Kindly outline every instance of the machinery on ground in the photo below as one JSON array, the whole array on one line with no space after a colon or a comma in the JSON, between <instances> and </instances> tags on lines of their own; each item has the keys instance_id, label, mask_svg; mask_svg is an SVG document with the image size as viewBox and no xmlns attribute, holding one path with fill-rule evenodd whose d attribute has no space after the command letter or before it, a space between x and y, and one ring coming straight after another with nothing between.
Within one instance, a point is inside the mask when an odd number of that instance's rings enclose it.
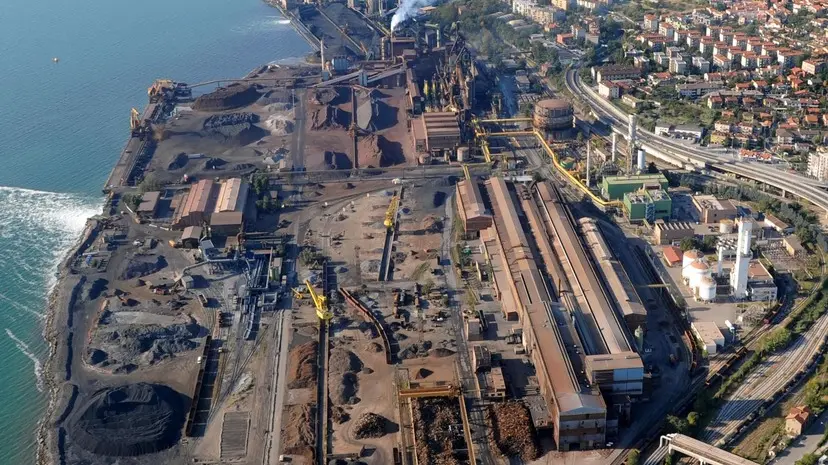
<instances>
[{"instance_id":1,"label":"machinery on ground","mask_svg":"<svg viewBox=\"0 0 828 465\"><path fill-rule=\"evenodd\" d=\"M395 223L396 216L399 205L399 200L400 200L398 195L394 195L391 200L385 216L384 224L386 228L390 229L394 227Z\"/></svg>"},{"instance_id":2,"label":"machinery on ground","mask_svg":"<svg viewBox=\"0 0 828 465\"><path fill-rule=\"evenodd\" d=\"M327 304L327 299L325 296L317 294L315 290L309 280L305 280L305 284L313 302L316 308L316 312L318 317L322 320L326 321L331 319L333 315L328 309Z\"/></svg>"}]
</instances>

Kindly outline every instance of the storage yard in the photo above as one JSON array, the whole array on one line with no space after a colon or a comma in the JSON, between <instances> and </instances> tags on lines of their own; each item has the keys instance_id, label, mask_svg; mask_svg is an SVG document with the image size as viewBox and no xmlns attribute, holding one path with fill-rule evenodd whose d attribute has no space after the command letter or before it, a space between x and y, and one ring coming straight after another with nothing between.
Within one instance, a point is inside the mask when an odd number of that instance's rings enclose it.
<instances>
[{"instance_id":1,"label":"storage yard","mask_svg":"<svg viewBox=\"0 0 828 465\"><path fill-rule=\"evenodd\" d=\"M414 24L389 34L383 25L342 4L281 6L320 52L302 65L267 65L240 79L191 84L157 80L148 91L148 110L132 112L130 137L107 185L108 211L93 221L89 238L69 263L69 276L59 289L69 316L61 356L67 370L57 406L57 457L65 463L94 463L103 456L140 456L138 463L457 464L529 463L570 453L599 463L633 426L652 419L649 402L660 384L683 384L697 361L673 335L669 313L638 290L655 279L606 215L593 215L552 172L575 179L571 172L532 157L573 134L575 113L570 102L540 95L530 122L532 146L500 141L478 121L477 105L489 98L486 64L473 59L462 36ZM116 421L137 425L134 434L99 435L109 399L123 404ZM602 207L621 204L633 180L608 181L608 202L588 193ZM698 323L699 339L714 339L714 330ZM756 290L758 269L748 266Z\"/></svg>"}]
</instances>

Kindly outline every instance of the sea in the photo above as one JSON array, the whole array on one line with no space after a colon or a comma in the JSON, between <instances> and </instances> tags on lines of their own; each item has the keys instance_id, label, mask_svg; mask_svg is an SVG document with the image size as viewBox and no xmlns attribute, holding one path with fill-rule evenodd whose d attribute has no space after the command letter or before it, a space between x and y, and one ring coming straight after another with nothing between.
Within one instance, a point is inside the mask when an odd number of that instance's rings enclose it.
<instances>
[{"instance_id":1,"label":"sea","mask_svg":"<svg viewBox=\"0 0 828 465\"><path fill-rule=\"evenodd\" d=\"M103 202L102 187L127 138L130 107L142 110L146 103L146 88L158 77L191 83L240 76L265 63L299 61L312 50L278 11L259 0L37 0L5 0L0 11L0 369L0 465L30 465L35 463L37 422L43 417L48 395L43 389L42 368L49 351L42 335L48 294L55 285L57 264L72 245L76 243L88 217L101 212Z\"/></svg>"}]
</instances>

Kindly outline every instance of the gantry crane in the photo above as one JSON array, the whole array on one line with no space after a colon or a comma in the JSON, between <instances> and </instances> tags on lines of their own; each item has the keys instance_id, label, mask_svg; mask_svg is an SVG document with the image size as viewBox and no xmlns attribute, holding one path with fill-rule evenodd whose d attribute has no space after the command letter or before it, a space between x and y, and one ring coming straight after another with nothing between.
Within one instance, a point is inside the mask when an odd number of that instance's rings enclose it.
<instances>
[{"instance_id":1,"label":"gantry crane","mask_svg":"<svg viewBox=\"0 0 828 465\"><path fill-rule=\"evenodd\" d=\"M384 223L385 227L390 229L394 226L396 214L399 206L399 196L395 194L392 198L388 208L386 212Z\"/></svg>"},{"instance_id":2,"label":"gantry crane","mask_svg":"<svg viewBox=\"0 0 828 465\"><path fill-rule=\"evenodd\" d=\"M305 285L306 285L312 300L316 308L316 312L319 319L327 321L331 319L333 315L327 308L327 300L325 296L317 294L315 290L311 284L309 280L305 280Z\"/></svg>"}]
</instances>

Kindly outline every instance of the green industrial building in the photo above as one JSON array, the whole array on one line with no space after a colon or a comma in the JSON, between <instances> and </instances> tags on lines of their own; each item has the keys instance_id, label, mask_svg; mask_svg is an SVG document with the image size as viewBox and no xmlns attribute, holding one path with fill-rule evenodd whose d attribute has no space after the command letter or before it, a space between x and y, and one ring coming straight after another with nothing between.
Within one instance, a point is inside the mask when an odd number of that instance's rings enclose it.
<instances>
[{"instance_id":1,"label":"green industrial building","mask_svg":"<svg viewBox=\"0 0 828 465\"><path fill-rule=\"evenodd\" d=\"M672 200L668 193L662 189L658 188L652 189L642 189L638 191L624 194L623 198L624 210L630 222L638 222L646 220L651 223L658 219L669 220L671 216L672 208Z\"/></svg>"},{"instance_id":2,"label":"green industrial building","mask_svg":"<svg viewBox=\"0 0 828 465\"><path fill-rule=\"evenodd\" d=\"M662 173L655 174L645 174L626 176L608 176L604 177L602 182L601 193L603 197L609 200L619 200L623 199L625 194L635 192L645 188L659 188L666 191L668 187L668 181Z\"/></svg>"}]
</instances>

